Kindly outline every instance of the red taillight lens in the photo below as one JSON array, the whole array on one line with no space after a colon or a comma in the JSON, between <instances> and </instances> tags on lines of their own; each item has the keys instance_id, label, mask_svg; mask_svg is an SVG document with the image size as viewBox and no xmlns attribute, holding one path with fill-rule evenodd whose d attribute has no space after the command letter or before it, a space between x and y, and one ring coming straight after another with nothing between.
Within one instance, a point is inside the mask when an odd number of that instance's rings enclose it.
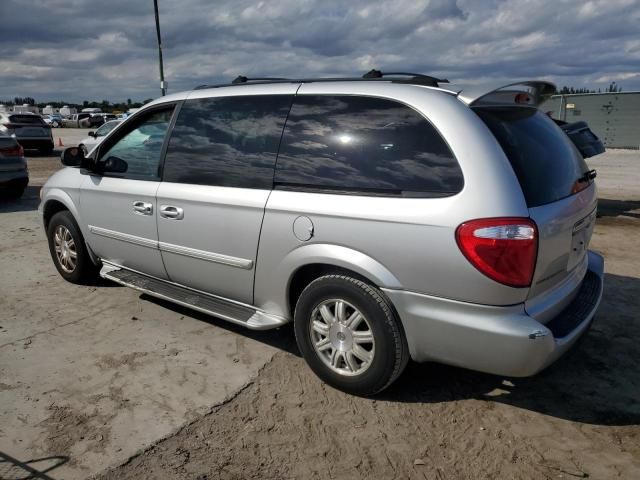
<instances>
[{"instance_id":1,"label":"red taillight lens","mask_svg":"<svg viewBox=\"0 0 640 480\"><path fill-rule=\"evenodd\" d=\"M492 279L503 284L514 287L526 287L530 286L535 268L537 253L538 234L536 225L530 218L491 218L468 221L459 226L456 231L456 240L460 249L467 259L482 273Z\"/></svg>"},{"instance_id":2,"label":"red taillight lens","mask_svg":"<svg viewBox=\"0 0 640 480\"><path fill-rule=\"evenodd\" d=\"M22 157L24 154L24 150L22 146L18 145L19 146L2 149L0 149L0 153L5 156L10 157Z\"/></svg>"}]
</instances>

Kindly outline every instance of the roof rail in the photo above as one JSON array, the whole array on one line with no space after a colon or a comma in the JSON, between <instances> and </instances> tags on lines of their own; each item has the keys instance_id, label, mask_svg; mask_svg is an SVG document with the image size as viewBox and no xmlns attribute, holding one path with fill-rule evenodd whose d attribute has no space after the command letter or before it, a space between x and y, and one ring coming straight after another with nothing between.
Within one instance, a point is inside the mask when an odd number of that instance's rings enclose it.
<instances>
[{"instance_id":1,"label":"roof rail","mask_svg":"<svg viewBox=\"0 0 640 480\"><path fill-rule=\"evenodd\" d=\"M289 82L302 83L325 82L348 81L354 82L361 81L388 81L396 83L402 83L438 87L440 83L450 83L445 79L441 79L423 74L400 72L383 72L374 69L359 77L315 78L293 78L271 77L248 77L240 75L234 79L231 83L214 85L199 85L195 89L215 88L244 85L255 83L270 83ZM408 78L385 78L383 77L410 77Z\"/></svg>"},{"instance_id":2,"label":"roof rail","mask_svg":"<svg viewBox=\"0 0 640 480\"><path fill-rule=\"evenodd\" d=\"M254 81L284 81L291 80L291 79L275 77L259 77L249 78L245 76L239 75L239 76L235 78L232 82L232 84L240 84L249 82Z\"/></svg>"},{"instance_id":3,"label":"roof rail","mask_svg":"<svg viewBox=\"0 0 640 480\"><path fill-rule=\"evenodd\" d=\"M430 86L437 87L439 83L449 83L449 80L445 79L440 79L435 77L417 73L401 72L383 72L379 70L372 69L361 77L364 79L372 79L393 76L404 76L413 77L403 82L423 84Z\"/></svg>"}]
</instances>

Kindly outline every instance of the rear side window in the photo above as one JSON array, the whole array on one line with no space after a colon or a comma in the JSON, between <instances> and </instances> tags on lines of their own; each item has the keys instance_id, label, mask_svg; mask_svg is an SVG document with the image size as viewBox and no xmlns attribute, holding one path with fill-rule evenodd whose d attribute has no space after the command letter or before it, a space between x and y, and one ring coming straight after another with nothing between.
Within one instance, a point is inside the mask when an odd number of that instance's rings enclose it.
<instances>
[{"instance_id":1,"label":"rear side window","mask_svg":"<svg viewBox=\"0 0 640 480\"><path fill-rule=\"evenodd\" d=\"M41 125L45 124L44 120L40 116L32 115L12 115L8 118L11 123L24 124Z\"/></svg>"},{"instance_id":2,"label":"rear side window","mask_svg":"<svg viewBox=\"0 0 640 480\"><path fill-rule=\"evenodd\" d=\"M275 162L279 144L292 97L288 95L257 96L239 96L201 99L187 101L181 109L170 139L164 167L164 181L203 185L272 189Z\"/></svg>"},{"instance_id":3,"label":"rear side window","mask_svg":"<svg viewBox=\"0 0 640 480\"><path fill-rule=\"evenodd\" d=\"M588 168L580 153L566 134L546 115L535 108L525 107L487 107L474 109L497 139L514 169L529 207L535 207L556 201L571 195L577 180L587 172Z\"/></svg>"},{"instance_id":4,"label":"rear side window","mask_svg":"<svg viewBox=\"0 0 640 480\"><path fill-rule=\"evenodd\" d=\"M390 100L359 96L309 96L296 97L287 122L276 168L276 184L281 187L301 187L347 193L355 193L428 197L449 195L459 192L463 186L462 172L453 154L441 136L427 120L411 108Z\"/></svg>"}]
</instances>

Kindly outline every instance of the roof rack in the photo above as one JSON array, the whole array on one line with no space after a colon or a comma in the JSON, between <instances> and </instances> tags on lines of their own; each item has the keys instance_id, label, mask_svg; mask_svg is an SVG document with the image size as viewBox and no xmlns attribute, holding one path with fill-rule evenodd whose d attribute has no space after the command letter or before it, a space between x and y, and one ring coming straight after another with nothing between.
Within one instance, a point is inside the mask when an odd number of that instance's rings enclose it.
<instances>
[{"instance_id":1,"label":"roof rack","mask_svg":"<svg viewBox=\"0 0 640 480\"><path fill-rule=\"evenodd\" d=\"M251 84L270 83L303 83L324 82L347 81L389 81L395 83L401 83L421 85L437 87L439 83L450 83L445 79L441 79L423 74L400 72L382 72L379 70L372 69L361 77L356 77L314 78L293 78L271 77L253 77L251 78L241 75L235 78L231 83L214 85L200 85L194 89L216 88ZM386 77L410 77L408 78L384 78Z\"/></svg>"},{"instance_id":2,"label":"roof rack","mask_svg":"<svg viewBox=\"0 0 640 480\"><path fill-rule=\"evenodd\" d=\"M292 81L291 79L275 77L263 77L247 78L249 77L239 75L239 76L235 78L232 82L232 84L241 84L249 82L258 81Z\"/></svg>"},{"instance_id":3,"label":"roof rack","mask_svg":"<svg viewBox=\"0 0 640 480\"><path fill-rule=\"evenodd\" d=\"M379 70L372 69L361 77L364 79L373 79L394 76L407 76L412 78L403 81L407 83L414 83L425 84L429 86L438 87L440 83L449 83L449 80L445 79L440 79L435 77L422 74L405 72L383 72ZM403 82L402 80L398 80L396 81Z\"/></svg>"}]
</instances>

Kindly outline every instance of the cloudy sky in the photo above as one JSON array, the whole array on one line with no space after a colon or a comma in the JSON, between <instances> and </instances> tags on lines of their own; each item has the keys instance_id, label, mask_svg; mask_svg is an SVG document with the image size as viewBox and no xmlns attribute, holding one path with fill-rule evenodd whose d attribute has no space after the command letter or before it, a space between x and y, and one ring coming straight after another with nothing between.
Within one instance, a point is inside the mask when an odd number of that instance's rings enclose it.
<instances>
[{"instance_id":1,"label":"cloudy sky","mask_svg":"<svg viewBox=\"0 0 640 480\"><path fill-rule=\"evenodd\" d=\"M159 0L166 76L171 93L201 84L227 82L239 74L289 76L359 75L372 68L429 73L462 83L541 78L576 87L603 88L614 80L626 90L640 90L640 0L373 0ZM153 0L0 0L0 99L31 95L38 101L122 100L151 98L160 95Z\"/></svg>"}]
</instances>

